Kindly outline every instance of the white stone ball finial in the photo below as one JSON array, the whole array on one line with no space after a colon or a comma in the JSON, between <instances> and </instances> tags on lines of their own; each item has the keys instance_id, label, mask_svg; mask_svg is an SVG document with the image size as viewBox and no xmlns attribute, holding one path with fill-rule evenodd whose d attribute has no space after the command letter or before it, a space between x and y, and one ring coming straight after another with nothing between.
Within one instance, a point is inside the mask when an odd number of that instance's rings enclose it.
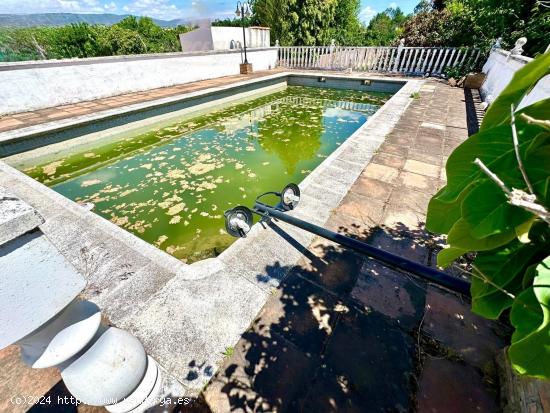
<instances>
[{"instance_id":1,"label":"white stone ball finial","mask_svg":"<svg viewBox=\"0 0 550 413\"><path fill-rule=\"evenodd\" d=\"M399 42L399 47L404 47L405 43L405 39L403 38L401 38Z\"/></svg>"},{"instance_id":2,"label":"white stone ball finial","mask_svg":"<svg viewBox=\"0 0 550 413\"><path fill-rule=\"evenodd\" d=\"M511 55L521 55L523 52L523 47L527 42L527 38L525 37L520 37L515 43L515 44L514 48L510 51Z\"/></svg>"},{"instance_id":3,"label":"white stone ball finial","mask_svg":"<svg viewBox=\"0 0 550 413\"><path fill-rule=\"evenodd\" d=\"M492 47L492 50L501 49L502 47L501 48L502 37L498 37L495 41Z\"/></svg>"},{"instance_id":4,"label":"white stone ball finial","mask_svg":"<svg viewBox=\"0 0 550 413\"><path fill-rule=\"evenodd\" d=\"M278 38L275 43L275 47L279 47L280 46Z\"/></svg>"}]
</instances>

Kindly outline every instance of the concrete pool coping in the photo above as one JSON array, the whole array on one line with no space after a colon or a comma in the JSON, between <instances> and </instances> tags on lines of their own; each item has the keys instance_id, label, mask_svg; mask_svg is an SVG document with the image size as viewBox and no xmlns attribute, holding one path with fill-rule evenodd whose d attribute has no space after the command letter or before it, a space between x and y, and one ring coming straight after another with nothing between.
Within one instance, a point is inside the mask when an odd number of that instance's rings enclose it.
<instances>
[{"instance_id":1,"label":"concrete pool coping","mask_svg":"<svg viewBox=\"0 0 550 413\"><path fill-rule=\"evenodd\" d=\"M236 343L263 305L271 292L298 261L314 236L280 223L267 229L255 225L247 238L238 240L218 257L187 265L43 185L0 161L0 183L37 209L46 220L41 229L52 242L87 279L86 298L98 304L113 324L129 330L142 340L147 350L165 369L186 387L186 396L197 395L222 363L224 351ZM377 112L307 177L300 184L303 195L300 207L291 214L321 225L326 222L333 208L337 206L370 160L374 152L393 128L411 101L411 94L419 90L424 80L376 77L376 81L406 82ZM308 73L284 72L248 81L255 83L266 79L292 75L315 76ZM327 73L325 77L360 79L366 78L336 75Z\"/></svg>"}]
</instances>

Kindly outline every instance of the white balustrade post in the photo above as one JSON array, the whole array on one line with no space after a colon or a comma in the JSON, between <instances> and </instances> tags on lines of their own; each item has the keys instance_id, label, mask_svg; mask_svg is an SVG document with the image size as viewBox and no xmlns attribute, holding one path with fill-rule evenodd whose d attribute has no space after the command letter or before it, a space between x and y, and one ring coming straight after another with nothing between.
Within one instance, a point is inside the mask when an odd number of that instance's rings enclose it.
<instances>
[{"instance_id":1,"label":"white balustrade post","mask_svg":"<svg viewBox=\"0 0 550 413\"><path fill-rule=\"evenodd\" d=\"M491 51L493 51L497 49L501 49L501 47L502 37L498 37L495 41L491 48Z\"/></svg>"},{"instance_id":2,"label":"white balustrade post","mask_svg":"<svg viewBox=\"0 0 550 413\"><path fill-rule=\"evenodd\" d=\"M511 55L522 55L523 51L523 47L527 42L527 38L525 37L521 37L515 42L515 46L514 47L510 52Z\"/></svg>"},{"instance_id":3,"label":"white balustrade post","mask_svg":"<svg viewBox=\"0 0 550 413\"><path fill-rule=\"evenodd\" d=\"M281 65L280 62L281 61L280 54L281 50L280 49L279 41L277 38L275 42L275 47L277 50L277 56L276 65L277 67Z\"/></svg>"},{"instance_id":4,"label":"white balustrade post","mask_svg":"<svg viewBox=\"0 0 550 413\"><path fill-rule=\"evenodd\" d=\"M33 207L0 187L0 267L9 269L0 273L0 350L14 343L20 346L22 362L34 368L58 367L68 390L78 400L91 406L104 406L112 413L128 412L142 406L153 405L161 389L162 378L156 362L147 355L140 341L128 332L102 323L100 310L96 304L77 298L86 285L86 281L38 228L45 221Z\"/></svg>"},{"instance_id":5,"label":"white balustrade post","mask_svg":"<svg viewBox=\"0 0 550 413\"><path fill-rule=\"evenodd\" d=\"M329 48L330 58L329 56L330 65L330 69L333 69L333 65L335 46L335 39L331 39L331 43Z\"/></svg>"},{"instance_id":6,"label":"white balustrade post","mask_svg":"<svg viewBox=\"0 0 550 413\"><path fill-rule=\"evenodd\" d=\"M401 40L400 38L399 44L397 49L397 53L395 61L393 68L393 72L397 72L399 67L401 57L402 53L405 44L405 40L403 37Z\"/></svg>"}]
</instances>

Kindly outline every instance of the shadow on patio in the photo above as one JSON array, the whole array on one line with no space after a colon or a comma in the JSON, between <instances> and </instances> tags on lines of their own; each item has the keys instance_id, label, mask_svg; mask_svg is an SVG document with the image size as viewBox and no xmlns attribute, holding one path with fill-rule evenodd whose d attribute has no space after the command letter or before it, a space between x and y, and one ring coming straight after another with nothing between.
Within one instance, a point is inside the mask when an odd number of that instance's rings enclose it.
<instances>
[{"instance_id":1,"label":"shadow on patio","mask_svg":"<svg viewBox=\"0 0 550 413\"><path fill-rule=\"evenodd\" d=\"M288 269L288 275L269 300L204 393L205 398L212 411L296 412L457 411L498 411L493 357L502 346L501 327L478 318L469 311L469 304L457 297L408 274L397 272L328 241L316 239L309 249L303 248L276 224L271 227L302 252L304 257L299 265ZM369 231L363 231L359 237L373 245L431 266L438 246L424 229L410 229L402 224L392 228L376 227ZM259 281L275 270L280 273L278 264L258 276Z\"/></svg>"}]
</instances>

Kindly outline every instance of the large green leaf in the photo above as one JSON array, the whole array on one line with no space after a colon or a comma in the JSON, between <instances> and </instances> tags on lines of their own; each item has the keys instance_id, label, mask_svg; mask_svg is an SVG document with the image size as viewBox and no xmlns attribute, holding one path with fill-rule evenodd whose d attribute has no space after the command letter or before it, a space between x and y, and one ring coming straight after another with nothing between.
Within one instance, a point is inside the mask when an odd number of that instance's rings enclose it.
<instances>
[{"instance_id":1,"label":"large green leaf","mask_svg":"<svg viewBox=\"0 0 550 413\"><path fill-rule=\"evenodd\" d=\"M438 265L447 265L467 251L477 251L471 291L473 311L492 319L498 318L505 309L512 307L511 320L516 329L510 349L510 359L518 372L539 377L550 378L550 272L550 257L541 265L550 250L550 226L532 213L511 205L503 190L473 162L477 157L511 189L529 190L520 169L514 148L510 120L510 107L512 103L516 106L538 80L550 72L550 54L521 70L488 112L480 132L468 139L453 151L446 164L447 184L430 201L426 225L429 230L447 234L448 247L438 254ZM539 204L549 207L550 199L550 131L535 124L530 124L520 115L524 113L536 119L549 119L550 99L545 99L515 113L520 157Z\"/></svg>"},{"instance_id":2,"label":"large green leaf","mask_svg":"<svg viewBox=\"0 0 550 413\"><path fill-rule=\"evenodd\" d=\"M529 178L535 189L535 192L539 199L539 202L546 202L549 195L548 190L548 183L550 172L550 133L546 132L539 135L539 137L536 142L540 144L535 149L532 145L526 153L525 162L526 171Z\"/></svg>"},{"instance_id":3,"label":"large green leaf","mask_svg":"<svg viewBox=\"0 0 550 413\"><path fill-rule=\"evenodd\" d=\"M513 103L516 108L523 98L535 85L538 80L550 73L550 52L538 57L528 64L516 72L514 76L508 85L500 94L497 98L489 107L486 113L480 129L483 131L502 124L509 124L510 120L510 109Z\"/></svg>"},{"instance_id":4,"label":"large green leaf","mask_svg":"<svg viewBox=\"0 0 550 413\"><path fill-rule=\"evenodd\" d=\"M474 238L481 239L493 235L511 231L516 227L531 219L532 214L520 208L510 205L507 197L501 188L491 181L485 181L479 185L469 193L462 203L462 217L467 222L471 229L471 234Z\"/></svg>"},{"instance_id":5,"label":"large green leaf","mask_svg":"<svg viewBox=\"0 0 550 413\"><path fill-rule=\"evenodd\" d=\"M513 367L521 374L527 374L535 377L548 379L550 375L550 257L548 257L536 267L536 274L533 281L533 286L521 293L514 301L511 313L511 323L516 329L512 337L512 343L509 349L509 354Z\"/></svg>"},{"instance_id":6,"label":"large green leaf","mask_svg":"<svg viewBox=\"0 0 550 413\"><path fill-rule=\"evenodd\" d=\"M447 243L452 247L466 250L467 251L484 251L493 249L505 245L516 237L514 229L504 232L486 237L482 239L478 239L472 236L472 228L465 219L462 218L456 222L448 233Z\"/></svg>"},{"instance_id":7,"label":"large green leaf","mask_svg":"<svg viewBox=\"0 0 550 413\"><path fill-rule=\"evenodd\" d=\"M507 125L503 125L484 132L479 133L471 137L454 150L446 163L447 184L437 195L437 199L446 202L452 202L474 181L481 178L486 179L484 175L477 165L473 163L476 158L481 159L487 167L493 171L497 171L500 178L508 185L519 189L525 186L519 170L512 140L511 127ZM523 125L518 132L519 147L522 159L526 159L524 154L534 139L545 140L549 133L534 125ZM550 113L550 99L549 99L548 109Z\"/></svg>"},{"instance_id":8,"label":"large green leaf","mask_svg":"<svg viewBox=\"0 0 550 413\"><path fill-rule=\"evenodd\" d=\"M504 124L485 131L481 131L469 138L453 151L446 164L447 185L435 196L440 200L446 202L452 202L459 196L461 192L483 174L473 162L477 158L481 159L490 169L503 168L499 172L501 178L511 186L522 185L513 145L511 125ZM522 159L525 159L526 152L535 142L538 146L548 138L549 132L537 125L529 124L518 115L517 124L518 138ZM536 118L547 116L550 111L550 98L531 105L521 110L518 114L524 113Z\"/></svg>"},{"instance_id":9,"label":"large green leaf","mask_svg":"<svg viewBox=\"0 0 550 413\"><path fill-rule=\"evenodd\" d=\"M506 293L517 294L522 290L523 272L540 249L541 248L533 244L524 244L517 240L495 251L483 252L479 253L475 261L475 268L491 282L487 281L481 277L472 277L471 293L472 297L472 307L473 311L487 318L494 319L498 318L503 310L512 305L513 299Z\"/></svg>"},{"instance_id":10,"label":"large green leaf","mask_svg":"<svg viewBox=\"0 0 550 413\"><path fill-rule=\"evenodd\" d=\"M524 212L508 204L503 192L498 193L499 189L473 164L469 164L467 159L450 160L447 165L448 169L453 168L470 175L463 181L468 185L455 197L456 193L452 191L452 180L431 199L428 209L426 226L428 230L438 233L448 233L457 220L463 216L463 201L467 198L469 199L466 212L470 218L472 209L489 210L491 207L494 213L484 221L487 225L491 222L490 218L494 218L499 214L510 219L508 226L519 225L527 219ZM550 133L538 127L534 126L528 130L537 136L523 145L523 158L530 179L541 199L545 199L548 192L548 177L550 173ZM519 168L513 147L510 143L508 150L490 164L491 169L499 171L499 175L510 188L527 189ZM482 189L476 189L480 185L491 188L491 193L496 194L496 198L486 205L481 204L481 200L487 198ZM486 226L471 234L477 238L499 231L499 229L490 229ZM498 143L500 136L491 134L487 139L488 143L496 136ZM448 175L456 177L456 173L448 171ZM472 219L472 225L477 222ZM470 194L475 190L475 195ZM480 212L479 217L484 217Z\"/></svg>"},{"instance_id":11,"label":"large green leaf","mask_svg":"<svg viewBox=\"0 0 550 413\"><path fill-rule=\"evenodd\" d=\"M465 254L465 253L469 251L459 248L450 247L442 250L438 253L437 258L437 265L441 267L446 267L458 258Z\"/></svg>"},{"instance_id":12,"label":"large green leaf","mask_svg":"<svg viewBox=\"0 0 550 413\"><path fill-rule=\"evenodd\" d=\"M508 231L529 220L532 215L524 210L509 204L504 192L484 175L480 175L478 179L461 192L455 201L445 202L440 197L441 191L430 201L426 226L431 232L448 233L459 218L465 219L471 227L471 235L475 238L480 238ZM541 199L545 199L548 192L548 177L550 173L550 144L542 145L538 144L536 149L530 148L526 153L524 162L527 174L537 193ZM511 153L492 164L500 170L505 167L511 168L506 172L500 173L504 178L507 185L511 188L526 189L526 185L517 165L515 154ZM550 134L539 130L539 135L533 142L550 143Z\"/></svg>"},{"instance_id":13,"label":"large green leaf","mask_svg":"<svg viewBox=\"0 0 550 413\"><path fill-rule=\"evenodd\" d=\"M450 202L441 201L438 197L439 193L432 197L428 206L428 211L426 224L426 228L430 231L437 233L448 233L452 227L462 216L461 205L463 200L476 185L474 182L467 190L463 190L458 198Z\"/></svg>"}]
</instances>

